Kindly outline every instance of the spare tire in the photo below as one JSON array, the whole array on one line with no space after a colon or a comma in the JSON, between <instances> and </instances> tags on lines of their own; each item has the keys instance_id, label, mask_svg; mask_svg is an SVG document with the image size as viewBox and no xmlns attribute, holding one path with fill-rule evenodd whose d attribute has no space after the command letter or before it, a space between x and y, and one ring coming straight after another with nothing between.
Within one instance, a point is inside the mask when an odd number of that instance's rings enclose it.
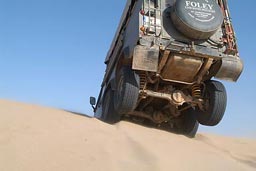
<instances>
[{"instance_id":1,"label":"spare tire","mask_svg":"<svg viewBox=\"0 0 256 171\"><path fill-rule=\"evenodd\" d=\"M198 39L200 40L209 38L211 36L219 29L223 22L224 18L222 11L220 7L215 0L177 0L172 9L171 14L172 21L174 24L177 30L178 30L183 34L189 38L194 39Z\"/></svg>"}]
</instances>

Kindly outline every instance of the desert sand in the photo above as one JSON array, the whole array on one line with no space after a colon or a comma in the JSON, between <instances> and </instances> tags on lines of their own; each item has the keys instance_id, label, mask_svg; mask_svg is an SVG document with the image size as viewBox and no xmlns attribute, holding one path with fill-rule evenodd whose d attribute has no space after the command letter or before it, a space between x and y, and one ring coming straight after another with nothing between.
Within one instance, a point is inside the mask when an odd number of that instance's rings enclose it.
<instances>
[{"instance_id":1,"label":"desert sand","mask_svg":"<svg viewBox=\"0 0 256 171\"><path fill-rule=\"evenodd\" d=\"M194 140L181 135L177 135L167 132L123 121L115 125L109 125L96 119L78 115L64 111L37 106L2 100L0 100L0 171L107 171L166 171L175 170L179 171L188 170L215 170L229 170L233 171L240 170L256 170L256 140L231 138L214 135L202 134L198 134Z\"/></svg>"}]
</instances>

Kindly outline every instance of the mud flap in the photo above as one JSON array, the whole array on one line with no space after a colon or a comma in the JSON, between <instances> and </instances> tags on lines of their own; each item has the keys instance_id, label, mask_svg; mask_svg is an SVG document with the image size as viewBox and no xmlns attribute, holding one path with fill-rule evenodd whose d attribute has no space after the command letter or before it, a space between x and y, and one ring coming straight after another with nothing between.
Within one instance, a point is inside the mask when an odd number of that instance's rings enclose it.
<instances>
[{"instance_id":1,"label":"mud flap","mask_svg":"<svg viewBox=\"0 0 256 171\"><path fill-rule=\"evenodd\" d=\"M133 57L133 62L132 69L136 70L149 71L153 72L157 72L158 68L159 52L159 47L157 46L148 47L146 46L141 46L139 45L135 47Z\"/></svg>"}]
</instances>

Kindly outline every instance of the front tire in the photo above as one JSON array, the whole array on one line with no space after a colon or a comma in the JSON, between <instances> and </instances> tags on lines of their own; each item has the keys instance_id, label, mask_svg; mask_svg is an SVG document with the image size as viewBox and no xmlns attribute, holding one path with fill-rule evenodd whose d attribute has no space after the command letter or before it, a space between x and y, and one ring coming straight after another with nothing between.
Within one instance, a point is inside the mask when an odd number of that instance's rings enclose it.
<instances>
[{"instance_id":1,"label":"front tire","mask_svg":"<svg viewBox=\"0 0 256 171\"><path fill-rule=\"evenodd\" d=\"M182 117L182 124L180 128L180 132L184 135L190 138L194 138L198 130L199 126L199 124L195 116L191 113L185 112Z\"/></svg>"},{"instance_id":2,"label":"front tire","mask_svg":"<svg viewBox=\"0 0 256 171\"><path fill-rule=\"evenodd\" d=\"M105 122L112 124L116 123L116 122L120 121L121 117L116 111L115 112L113 99L114 93L112 89L111 91L110 87L106 92L104 96L103 103L102 111L102 115L100 119Z\"/></svg>"}]
</instances>

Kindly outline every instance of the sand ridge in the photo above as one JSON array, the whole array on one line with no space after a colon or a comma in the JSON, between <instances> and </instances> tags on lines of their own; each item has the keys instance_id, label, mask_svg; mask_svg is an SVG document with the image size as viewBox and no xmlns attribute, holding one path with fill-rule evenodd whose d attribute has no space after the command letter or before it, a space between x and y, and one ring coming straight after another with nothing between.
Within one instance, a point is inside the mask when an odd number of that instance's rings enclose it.
<instances>
[{"instance_id":1,"label":"sand ridge","mask_svg":"<svg viewBox=\"0 0 256 171\"><path fill-rule=\"evenodd\" d=\"M214 135L202 134L198 134L195 139L190 139L181 135L176 135L168 132L142 126L124 121L114 125L110 125L93 118L77 115L69 112L32 105L0 100L0 171L49 171L92 170L99 171L103 170L120 171L128 171L132 170L141 171L194 170L256 170L256 140L231 138Z\"/></svg>"}]
</instances>

